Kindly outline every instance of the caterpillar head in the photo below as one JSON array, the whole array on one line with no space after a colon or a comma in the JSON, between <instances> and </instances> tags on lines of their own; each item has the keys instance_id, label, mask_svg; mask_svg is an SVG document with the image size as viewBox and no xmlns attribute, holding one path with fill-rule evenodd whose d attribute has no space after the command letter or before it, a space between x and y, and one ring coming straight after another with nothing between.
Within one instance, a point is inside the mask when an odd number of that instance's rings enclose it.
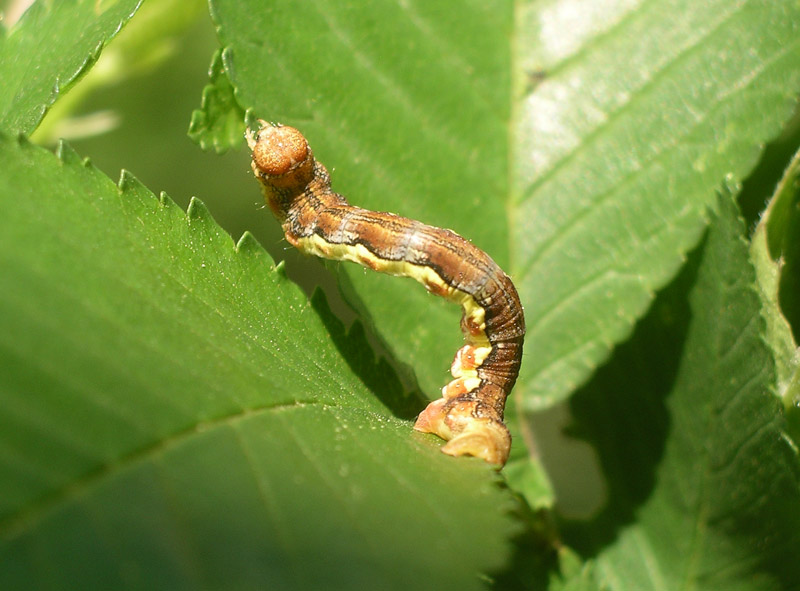
<instances>
[{"instance_id":1,"label":"caterpillar head","mask_svg":"<svg viewBox=\"0 0 800 591\"><path fill-rule=\"evenodd\" d=\"M289 126L271 124L259 119L261 127L257 130L248 132L246 138L252 153L252 168L257 178L261 181L267 201L273 211L285 210L286 201L303 192L314 177L314 157L306 139L297 129Z\"/></svg>"}]
</instances>

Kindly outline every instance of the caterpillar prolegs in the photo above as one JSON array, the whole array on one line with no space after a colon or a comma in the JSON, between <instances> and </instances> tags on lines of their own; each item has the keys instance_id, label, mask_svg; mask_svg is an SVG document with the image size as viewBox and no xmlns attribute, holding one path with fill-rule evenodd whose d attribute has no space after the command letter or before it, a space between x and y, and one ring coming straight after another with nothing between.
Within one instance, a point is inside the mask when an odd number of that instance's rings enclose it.
<instances>
[{"instance_id":1,"label":"caterpillar prolegs","mask_svg":"<svg viewBox=\"0 0 800 591\"><path fill-rule=\"evenodd\" d=\"M430 292L459 304L463 311L461 326L466 343L456 354L450 370L454 379L442 389L442 398L431 402L416 419L415 430L436 434L449 442L441 450L451 455L471 455L502 466L508 458L512 438L503 422L505 402L519 374L525 330L523 310L516 290L510 279L488 255L455 233L385 212L374 212L349 205L345 198L331 190L329 173L315 158L304 136L296 128L259 122L260 129L248 132L247 140L252 152L252 168L262 187L266 202L281 224L288 242L303 252L329 259L353 261L376 271L416 279Z\"/></svg>"}]
</instances>

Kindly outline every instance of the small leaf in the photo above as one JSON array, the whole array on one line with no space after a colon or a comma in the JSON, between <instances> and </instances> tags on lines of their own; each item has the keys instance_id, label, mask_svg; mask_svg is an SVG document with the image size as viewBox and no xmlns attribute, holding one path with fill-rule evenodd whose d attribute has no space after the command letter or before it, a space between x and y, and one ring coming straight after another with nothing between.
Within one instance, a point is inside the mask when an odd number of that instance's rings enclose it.
<instances>
[{"instance_id":1,"label":"small leaf","mask_svg":"<svg viewBox=\"0 0 800 591\"><path fill-rule=\"evenodd\" d=\"M548 591L600 591L608 588L598 584L596 579L595 566L594 562L584 562L569 549L563 548L559 553L559 573L552 575Z\"/></svg>"},{"instance_id":2,"label":"small leaf","mask_svg":"<svg viewBox=\"0 0 800 591\"><path fill-rule=\"evenodd\" d=\"M243 143L243 136L245 131L244 112L239 106L234 95L234 90L224 70L223 63L224 57L222 51L217 51L214 56L209 71L210 82L203 90L201 108L193 112L188 135L204 149L213 148L217 153L221 153L233 147L237 147Z\"/></svg>"},{"instance_id":3,"label":"small leaf","mask_svg":"<svg viewBox=\"0 0 800 591\"><path fill-rule=\"evenodd\" d=\"M759 292L763 307L762 312L766 322L766 341L771 348L776 362L777 382L777 393L781 398L793 424L800 422L800 358L800 352L792 330L792 326L781 307L786 303L790 311L796 310L800 254L800 155L798 151L789 165L754 233L751 248L751 257L757 273ZM800 430L793 433L795 441L800 441ZM795 324L800 320L795 313Z\"/></svg>"},{"instance_id":4,"label":"small leaf","mask_svg":"<svg viewBox=\"0 0 800 591\"><path fill-rule=\"evenodd\" d=\"M65 0L57 2L35 1L14 28L0 35L0 73L3 83L0 87L0 128L12 134L20 133L31 134L52 104L82 76L97 59L103 47L137 11L142 0L122 0L98 2L83 0Z\"/></svg>"}]
</instances>

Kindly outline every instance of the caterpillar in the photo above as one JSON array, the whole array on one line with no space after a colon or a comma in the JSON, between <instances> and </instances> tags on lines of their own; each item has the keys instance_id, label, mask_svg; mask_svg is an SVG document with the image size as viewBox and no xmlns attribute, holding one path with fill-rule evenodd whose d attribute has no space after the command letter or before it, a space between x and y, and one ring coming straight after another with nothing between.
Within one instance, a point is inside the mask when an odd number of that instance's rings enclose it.
<instances>
[{"instance_id":1,"label":"caterpillar","mask_svg":"<svg viewBox=\"0 0 800 591\"><path fill-rule=\"evenodd\" d=\"M518 294L511 280L487 254L454 232L389 213L371 211L350 205L345 198L332 190L328 170L315 159L306 139L296 128L259 121L257 129L248 130L246 138L252 153L252 169L261 186L267 204L282 226L287 241L302 252L329 259L352 261L379 272L414 278L430 292L460 305L463 311L461 326L466 344L458 350L451 367L452 381L442 389L442 397L430 403L417 417L414 427L418 431L435 434L448 441L441 450L453 456L470 455L501 466L508 460L512 437L503 422L505 402L516 381L521 363L525 326L523 311Z\"/></svg>"}]
</instances>

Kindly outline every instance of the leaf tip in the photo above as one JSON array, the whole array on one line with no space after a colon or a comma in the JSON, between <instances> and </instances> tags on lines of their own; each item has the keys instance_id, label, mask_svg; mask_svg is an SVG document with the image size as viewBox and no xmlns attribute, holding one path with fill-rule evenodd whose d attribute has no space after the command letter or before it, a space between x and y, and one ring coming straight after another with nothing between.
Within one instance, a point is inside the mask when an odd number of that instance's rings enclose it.
<instances>
[{"instance_id":1,"label":"leaf tip","mask_svg":"<svg viewBox=\"0 0 800 591\"><path fill-rule=\"evenodd\" d=\"M257 116L252 108L248 108L245 112L244 117L245 125L247 129L256 129L260 128L260 122L261 118Z\"/></svg>"},{"instance_id":2,"label":"leaf tip","mask_svg":"<svg viewBox=\"0 0 800 591\"><path fill-rule=\"evenodd\" d=\"M209 219L211 216L205 204L199 199L193 196L190 201L187 211L187 216L189 220L200 220Z\"/></svg>"},{"instance_id":3,"label":"leaf tip","mask_svg":"<svg viewBox=\"0 0 800 591\"><path fill-rule=\"evenodd\" d=\"M202 145L203 139L203 132L205 132L209 126L207 114L202 108L200 109L194 109L191 115L189 128L187 134L195 142L200 143L201 147L206 148ZM202 94L205 95L205 89Z\"/></svg>"},{"instance_id":4,"label":"leaf tip","mask_svg":"<svg viewBox=\"0 0 800 591\"><path fill-rule=\"evenodd\" d=\"M146 187L129 171L125 169L121 169L120 178L117 184L119 189L123 193L142 190L147 191Z\"/></svg>"},{"instance_id":5,"label":"leaf tip","mask_svg":"<svg viewBox=\"0 0 800 591\"><path fill-rule=\"evenodd\" d=\"M248 253L260 253L264 252L264 249L254 236L249 231L245 231L237 242L235 246L236 251L243 254Z\"/></svg>"},{"instance_id":6,"label":"leaf tip","mask_svg":"<svg viewBox=\"0 0 800 591\"><path fill-rule=\"evenodd\" d=\"M79 155L67 142L62 139L58 143L56 150L56 157L64 164L74 164L81 163L82 159ZM88 166L89 162L88 158L83 161L84 165Z\"/></svg>"}]
</instances>

